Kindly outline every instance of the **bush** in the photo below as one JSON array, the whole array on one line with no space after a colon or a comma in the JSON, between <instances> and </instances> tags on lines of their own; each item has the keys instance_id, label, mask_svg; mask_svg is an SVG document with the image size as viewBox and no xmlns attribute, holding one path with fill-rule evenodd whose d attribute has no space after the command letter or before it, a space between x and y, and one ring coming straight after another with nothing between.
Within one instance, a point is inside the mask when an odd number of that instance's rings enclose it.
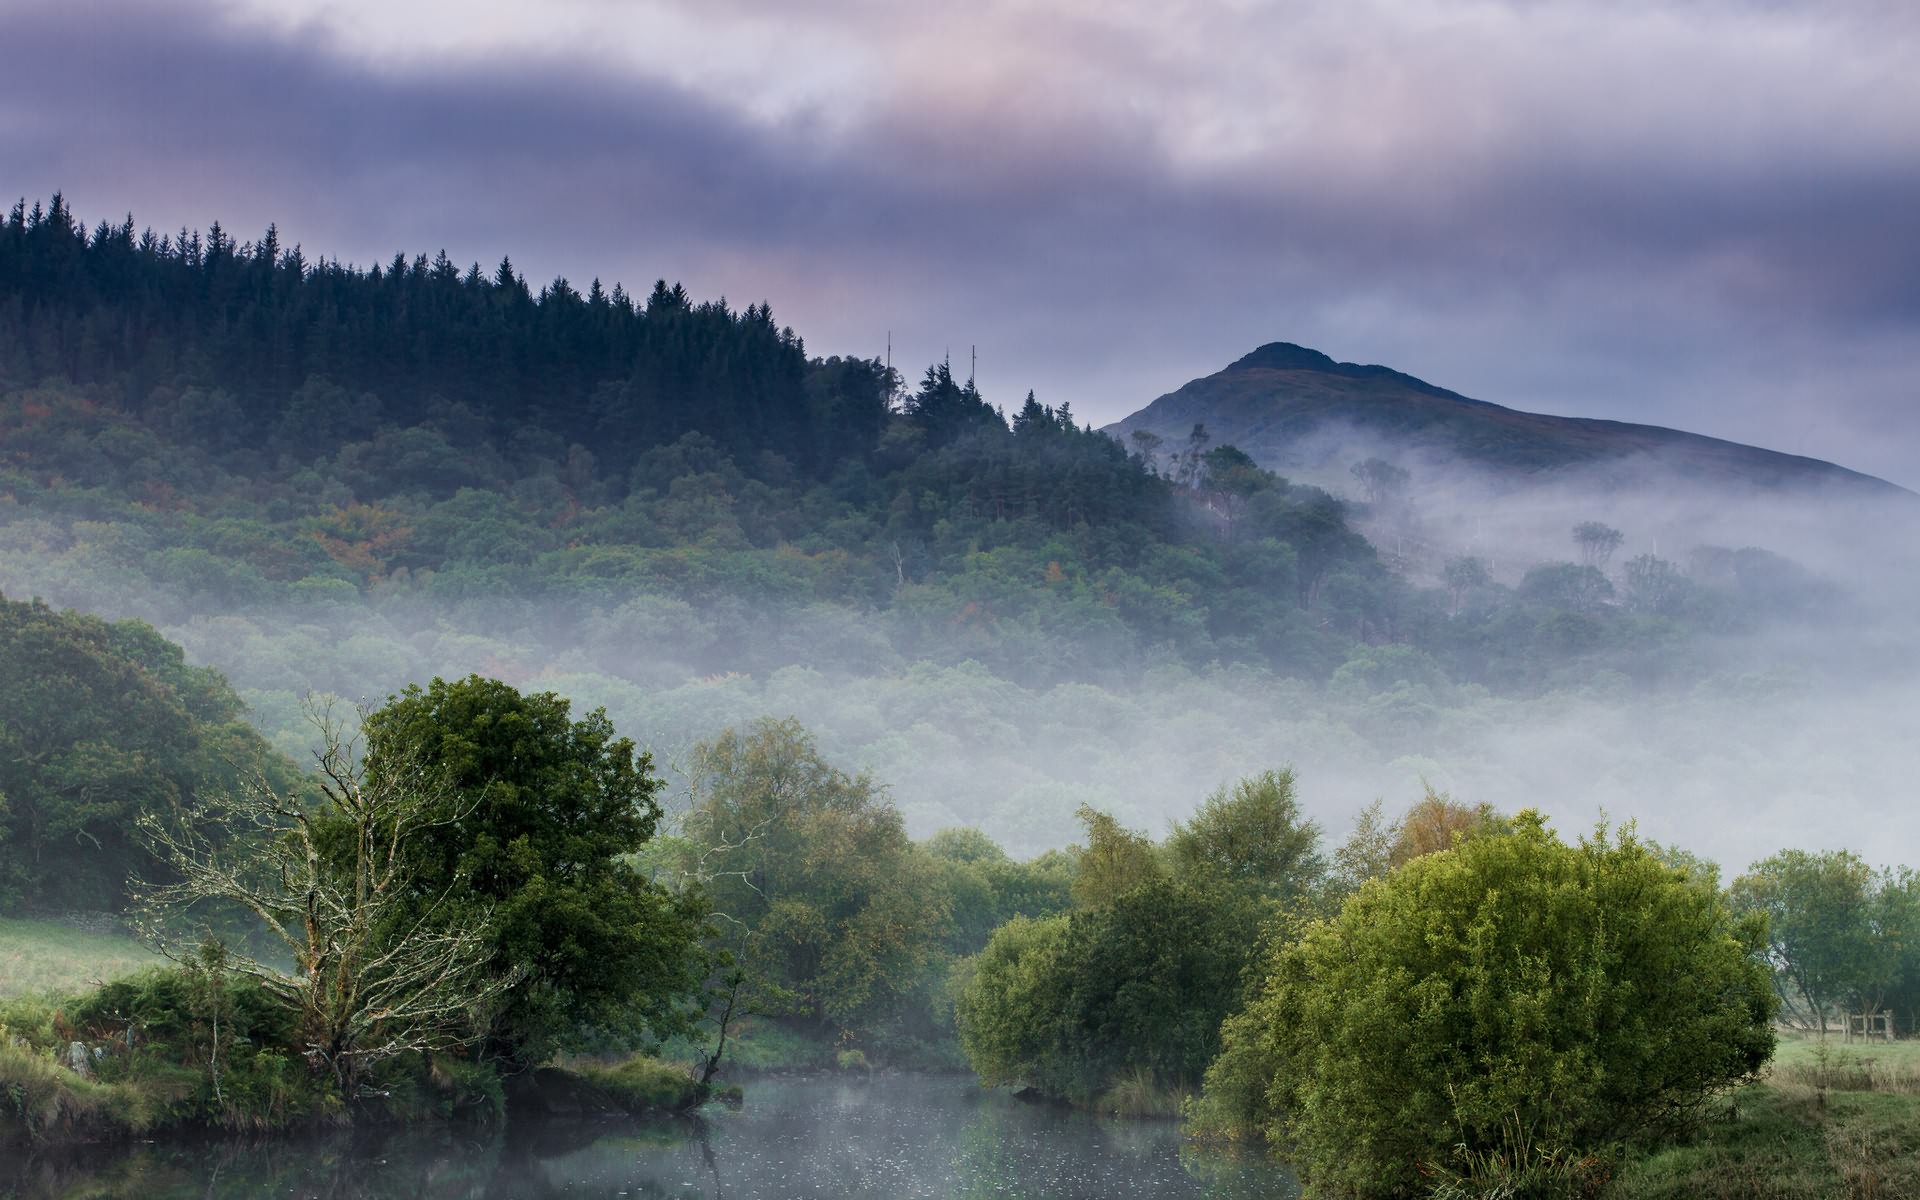
<instances>
[{"instance_id":1,"label":"bush","mask_svg":"<svg viewBox=\"0 0 1920 1200\"><path fill-rule=\"evenodd\" d=\"M31 1141L68 1140L82 1141L124 1137L144 1133L175 1118L195 1087L192 1073L176 1069L155 1072L138 1082L108 1082L84 1078L60 1065L52 1054L20 1046L0 1045L0 1144L11 1135L23 1135Z\"/></svg>"},{"instance_id":2,"label":"bush","mask_svg":"<svg viewBox=\"0 0 1920 1200\"><path fill-rule=\"evenodd\" d=\"M841 1072L861 1072L870 1073L872 1069L864 1052L858 1049L847 1049L836 1053L836 1065Z\"/></svg>"},{"instance_id":3,"label":"bush","mask_svg":"<svg viewBox=\"0 0 1920 1200\"><path fill-rule=\"evenodd\" d=\"M107 1051L96 1065L101 1084L165 1096L165 1121L197 1120L228 1129L260 1131L284 1128L323 1111L338 1108L339 1098L325 1095L296 1049L289 1014L255 980L196 968L156 968L106 984L64 1006L57 1024L67 1027L71 1037Z\"/></svg>"},{"instance_id":4,"label":"bush","mask_svg":"<svg viewBox=\"0 0 1920 1200\"><path fill-rule=\"evenodd\" d=\"M1735 920L1710 885L1667 865L1629 833L1565 845L1531 811L1516 818L1511 836L1476 839L1414 861L1352 895L1335 918L1313 924L1277 954L1261 997L1226 1024L1226 1050L1209 1072L1204 1114L1216 1128L1262 1131L1295 1156L1312 1186L1327 1193L1371 1196L1409 1194L1443 1181L1519 1184L1603 1178L1610 1149L1691 1122L1716 1092L1755 1073L1772 1053L1775 998L1762 962L1762 923Z\"/></svg>"},{"instance_id":5,"label":"bush","mask_svg":"<svg viewBox=\"0 0 1920 1200\"><path fill-rule=\"evenodd\" d=\"M1018 918L997 930L986 949L958 974L956 1015L962 1047L977 1074L988 1084L1020 1082L1076 1104L1094 1104L1103 1093L1129 1079L1149 1079L1153 1088L1177 1091L1199 1079L1218 1049L1221 1020L1239 1004L1245 967L1257 932L1256 907L1229 893L1162 879L1126 891L1111 902L1038 921Z\"/></svg>"}]
</instances>

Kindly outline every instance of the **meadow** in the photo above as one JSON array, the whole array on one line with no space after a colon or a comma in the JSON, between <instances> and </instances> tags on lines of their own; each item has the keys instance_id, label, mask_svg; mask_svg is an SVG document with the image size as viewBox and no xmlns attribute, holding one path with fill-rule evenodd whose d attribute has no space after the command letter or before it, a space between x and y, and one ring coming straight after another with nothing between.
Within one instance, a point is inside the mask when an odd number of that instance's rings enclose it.
<instances>
[{"instance_id":1,"label":"meadow","mask_svg":"<svg viewBox=\"0 0 1920 1200\"><path fill-rule=\"evenodd\" d=\"M162 962L157 954L140 941L125 935L84 932L54 921L0 918L0 1001L28 996L71 994Z\"/></svg>"}]
</instances>

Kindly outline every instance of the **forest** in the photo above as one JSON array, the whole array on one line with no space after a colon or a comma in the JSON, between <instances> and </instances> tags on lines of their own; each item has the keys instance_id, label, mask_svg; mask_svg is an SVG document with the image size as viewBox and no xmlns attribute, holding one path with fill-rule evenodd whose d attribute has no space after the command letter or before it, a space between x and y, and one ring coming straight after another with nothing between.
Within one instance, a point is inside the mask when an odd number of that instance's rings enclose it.
<instances>
[{"instance_id":1,"label":"forest","mask_svg":"<svg viewBox=\"0 0 1920 1200\"><path fill-rule=\"evenodd\" d=\"M1510 577L1467 553L1416 566L1381 553L1360 534L1420 505L1419 480L1383 461L1358 461L1355 500L1287 482L1196 430L1184 445L1120 444L1030 396L1007 415L937 362L909 389L880 362L811 357L762 305L740 311L661 285L646 298L556 280L534 292L506 264L490 273L418 257L364 269L307 257L271 232L241 244L222 231L156 236L127 222L85 228L60 198L13 210L0 241L0 591L115 617L142 618L228 677L271 743L302 755L301 697L312 691L372 703L410 683L477 672L601 705L667 762L723 726L804 710L829 751L888 776L916 833L964 822L1025 853L1059 843L1079 803L1107 804L1136 825L1177 817L1172 790L1266 768L1277 745L1346 812L1427 776L1521 807L1536 776L1491 731L1562 713L1565 762L1612 785L1601 804L1670 784L1704 738L1792 748L1806 787L1872 766L1833 758L1809 708L1853 695L1849 728L1884 720L1891 659L1870 646L1845 661L1801 632L1867 629L1894 596L1818 577L1771 550L1707 545L1614 561L1622 532L1592 521ZM1127 747L1164 732L1169 753L1143 765ZM1594 736L1621 712L1648 715L1642 728Z\"/></svg>"},{"instance_id":2,"label":"forest","mask_svg":"<svg viewBox=\"0 0 1920 1200\"><path fill-rule=\"evenodd\" d=\"M1362 535L1419 503L1417 479L1378 458L1354 462L1355 498L1289 482L1197 427L1183 444L1110 438L1030 393L1009 413L940 361L909 386L885 361L815 356L762 305L696 300L662 281L646 297L414 255L361 269L260 238L82 222L59 197L14 208L0 229L0 963L26 974L3 942L80 923L136 935L160 957L94 986L0 987L0 1135L42 1142L204 1127L261 1131L375 1119L501 1121L509 1111L687 1111L757 1070L961 1070L1043 1101L1183 1122L1195 1137L1266 1145L1325 1195L1588 1195L1707 1145L1732 1105L1791 1126L1817 1097L1769 1064L1782 1034L1885 1011L1904 1035L1920 1017L1920 879L1841 850L1760 849L1730 878L1684 841L1605 821L1572 838L1551 811L1572 784L1676 801L1652 816L1727 831L1671 767L1719 745L1714 794L1793 804L1792 770L1844 788L1867 776L1805 719L1843 675L1863 706L1856 734L1898 726L1899 657L1864 639L1835 655L1824 633L1872 630L1885 602L1758 546L1617 557L1622 531L1584 520L1556 553L1504 578L1470 553L1410 563ZM1897 1180L1898 1137L1862 1160ZM1501 749L1552 724L1545 751ZM1354 814L1342 839L1316 813Z\"/></svg>"}]
</instances>

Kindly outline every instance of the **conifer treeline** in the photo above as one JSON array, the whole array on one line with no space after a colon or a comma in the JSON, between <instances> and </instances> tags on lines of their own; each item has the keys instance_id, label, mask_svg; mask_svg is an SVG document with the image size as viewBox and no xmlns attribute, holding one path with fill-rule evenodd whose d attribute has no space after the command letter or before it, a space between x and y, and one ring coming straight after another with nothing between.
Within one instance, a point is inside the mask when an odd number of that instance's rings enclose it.
<instances>
[{"instance_id":1,"label":"conifer treeline","mask_svg":"<svg viewBox=\"0 0 1920 1200\"><path fill-rule=\"evenodd\" d=\"M644 450L699 431L744 463L766 449L816 477L871 451L886 416L890 390L883 365L863 360L808 361L802 341L760 304L736 312L723 301L693 302L682 288L660 282L644 302L595 280L584 294L562 277L534 292L507 258L489 275L476 264L462 270L443 253L362 269L285 246L271 226L257 241L238 242L219 226L167 235L102 221L89 232L58 194L47 205L18 203L0 228L0 381L25 384L52 378L105 387L135 412L194 388L209 425L237 416L245 439L289 446L360 440L381 424L408 427L462 405L504 437L527 425L593 448L607 468L623 468ZM326 403L301 405L294 398L308 380L324 380Z\"/></svg>"}]
</instances>

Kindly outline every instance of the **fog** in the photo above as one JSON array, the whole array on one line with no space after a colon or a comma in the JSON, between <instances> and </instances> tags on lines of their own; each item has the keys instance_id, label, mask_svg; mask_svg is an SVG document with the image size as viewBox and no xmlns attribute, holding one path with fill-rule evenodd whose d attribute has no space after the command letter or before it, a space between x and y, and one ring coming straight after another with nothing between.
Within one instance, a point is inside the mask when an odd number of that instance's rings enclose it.
<instances>
[{"instance_id":1,"label":"fog","mask_svg":"<svg viewBox=\"0 0 1920 1200\"><path fill-rule=\"evenodd\" d=\"M1359 523L1417 586L1431 587L1450 556L1483 555L1501 584L1515 585L1532 565L1576 557L1569 530L1579 520L1604 520L1624 535L1606 567L1623 604L1622 564L1642 552L1669 558L1696 576L1728 562L1694 548L1759 546L1794 563L1725 586L1787 592L1748 598L1750 615L1721 632L1672 646L1684 668L1651 685L1612 671L1583 671L1538 695L1500 696L1391 657L1318 683L1242 668L1197 669L1115 649L1096 682L1021 681L976 662L980 639L939 641L886 616L824 606L724 604L703 608L652 594L597 608L543 600L436 601L403 586L363 595L344 588L292 609L213 611L130 574L98 528L22 517L0 526L0 592L114 616L142 617L229 677L275 744L304 758L301 696L316 691L371 704L409 683L479 672L605 710L671 777L695 741L762 716L798 716L837 763L884 781L915 836L972 823L1022 855L1072 841L1076 806L1090 802L1157 836L1222 782L1272 766L1294 766L1306 809L1337 840L1371 800L1402 809L1430 784L1468 802L1544 809L1568 835L1606 818L1719 861L1731 873L1780 847L1852 847L1875 861L1913 860L1920 822L1907 790L1920 773L1920 630L1912 500L1675 484L1661 491L1570 475L1525 487L1428 462L1412 467L1403 498L1357 509ZM1327 457L1332 463L1394 448L1352 444Z\"/></svg>"}]
</instances>

